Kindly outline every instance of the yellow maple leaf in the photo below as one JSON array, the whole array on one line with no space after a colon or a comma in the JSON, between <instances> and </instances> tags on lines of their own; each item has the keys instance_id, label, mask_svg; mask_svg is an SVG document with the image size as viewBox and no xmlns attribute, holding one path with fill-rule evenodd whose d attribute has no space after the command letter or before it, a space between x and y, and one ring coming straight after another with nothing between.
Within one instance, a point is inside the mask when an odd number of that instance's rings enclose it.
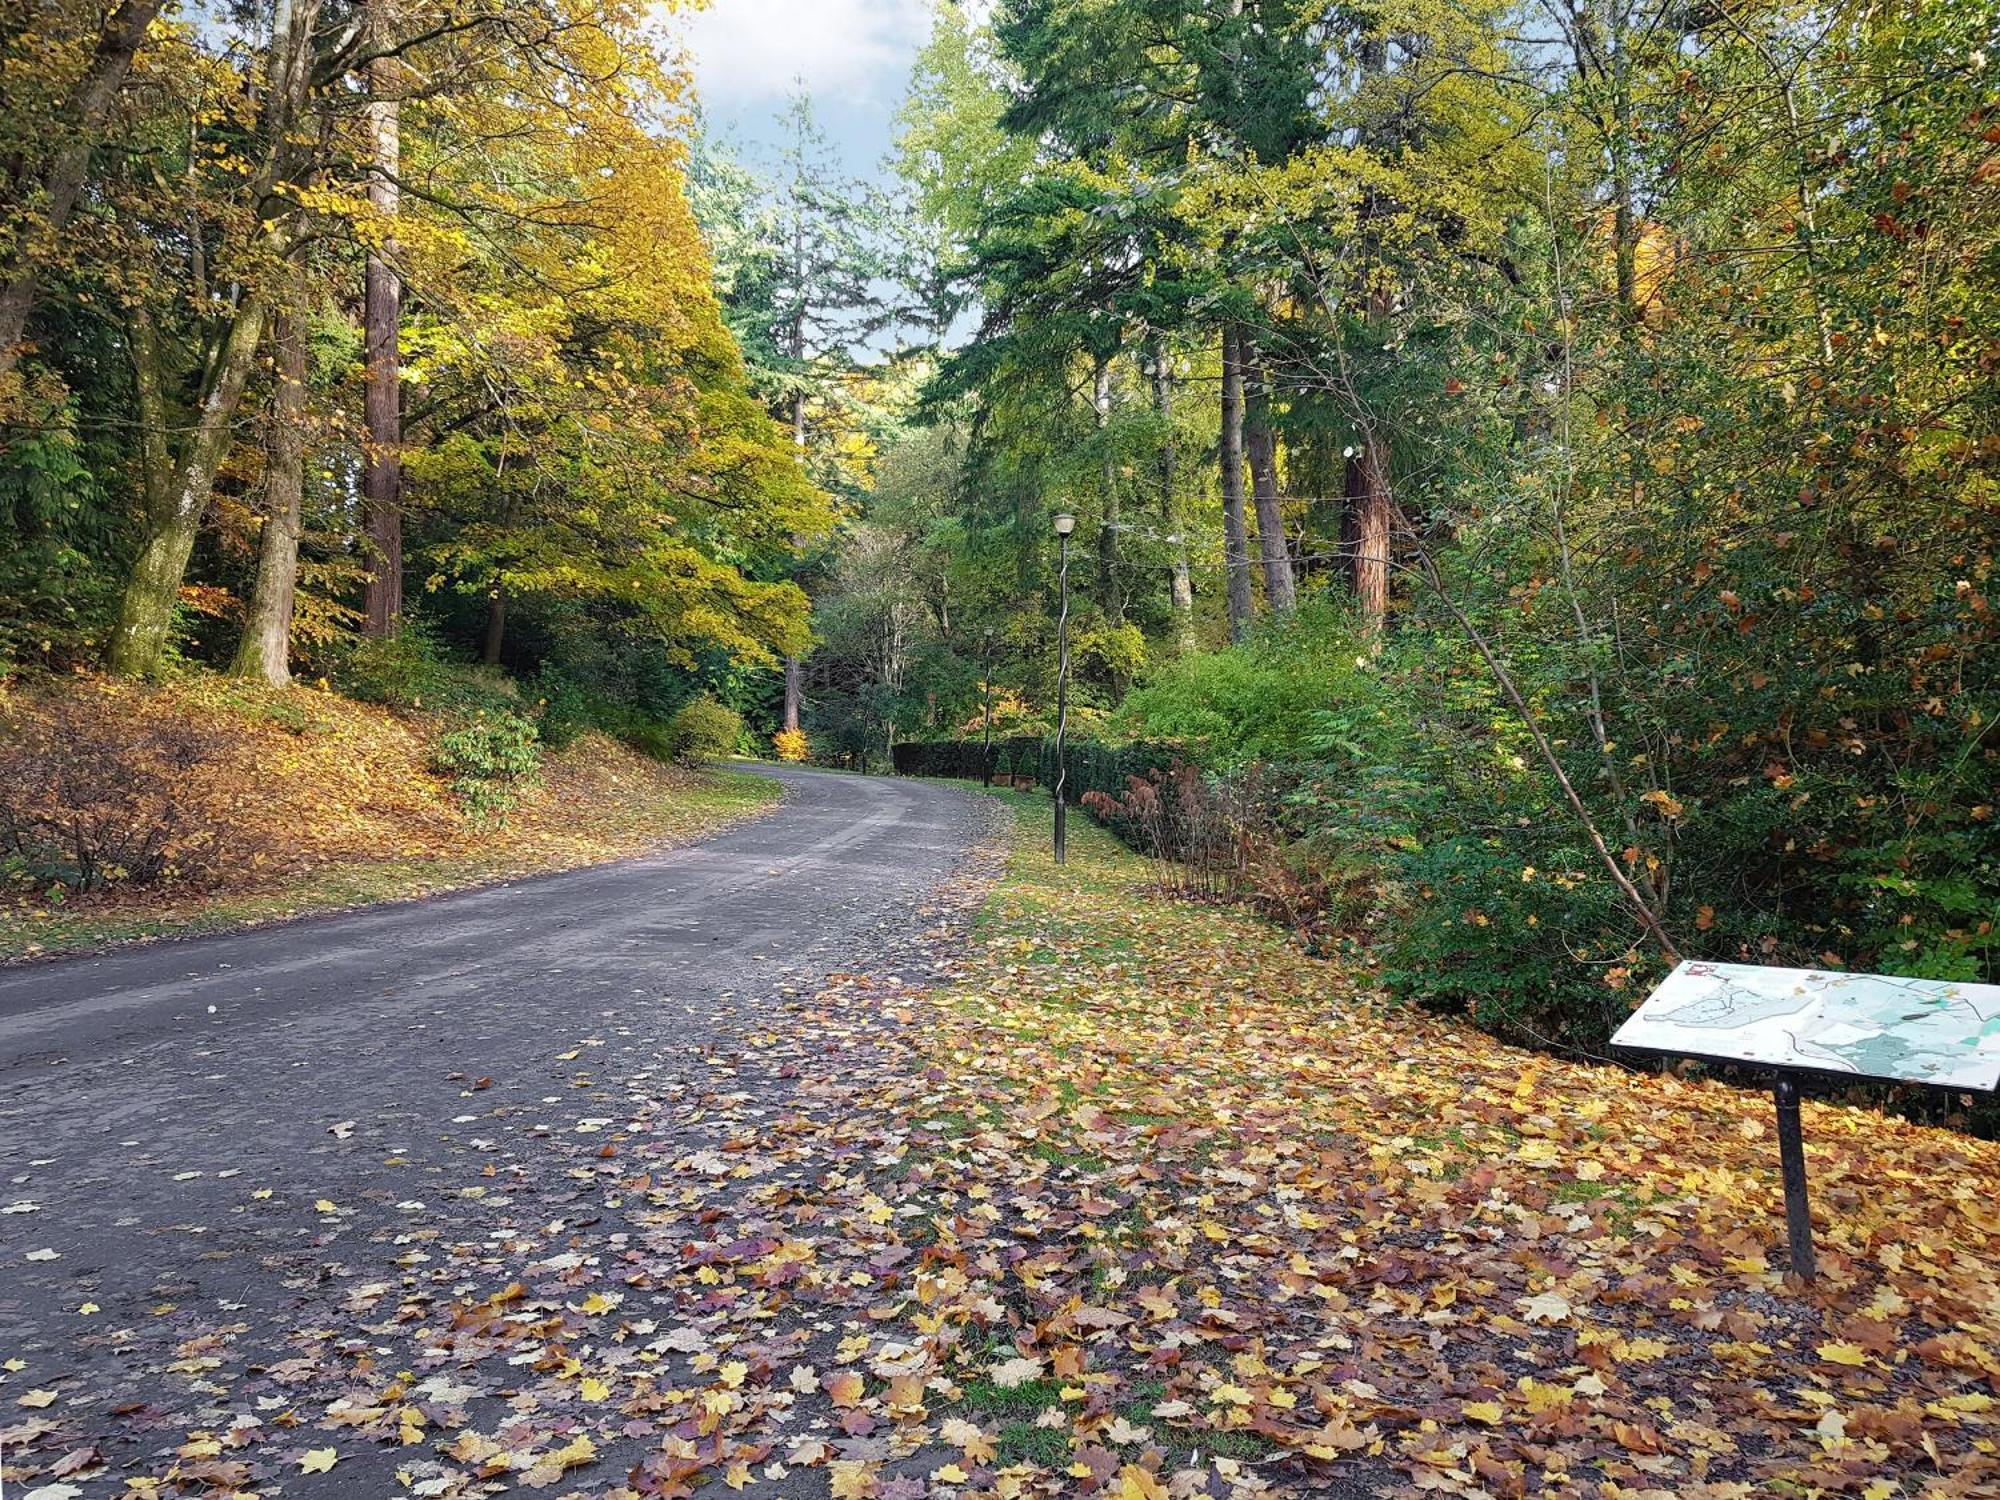
<instances>
[{"instance_id":1,"label":"yellow maple leaf","mask_svg":"<svg viewBox=\"0 0 2000 1500\"><path fill-rule=\"evenodd\" d=\"M1866 1351L1859 1346L1851 1343L1838 1342L1819 1345L1816 1350L1821 1359L1832 1363L1854 1367L1865 1366L1867 1359Z\"/></svg>"},{"instance_id":2,"label":"yellow maple leaf","mask_svg":"<svg viewBox=\"0 0 2000 1500\"><path fill-rule=\"evenodd\" d=\"M875 1466L861 1461L835 1461L828 1466L832 1500L870 1500L878 1491Z\"/></svg>"},{"instance_id":3,"label":"yellow maple leaf","mask_svg":"<svg viewBox=\"0 0 2000 1500\"><path fill-rule=\"evenodd\" d=\"M307 1474L325 1473L331 1470L337 1462L337 1452L333 1447L308 1450L299 1463L300 1472Z\"/></svg>"},{"instance_id":4,"label":"yellow maple leaf","mask_svg":"<svg viewBox=\"0 0 2000 1500\"><path fill-rule=\"evenodd\" d=\"M580 1383L580 1394L584 1400L594 1402L606 1400L611 1392L610 1384L599 1377L586 1377Z\"/></svg>"},{"instance_id":5,"label":"yellow maple leaf","mask_svg":"<svg viewBox=\"0 0 2000 1500\"><path fill-rule=\"evenodd\" d=\"M1117 1493L1118 1500L1167 1500L1167 1491L1150 1471L1137 1464L1128 1464L1121 1468Z\"/></svg>"},{"instance_id":6,"label":"yellow maple leaf","mask_svg":"<svg viewBox=\"0 0 2000 1500\"><path fill-rule=\"evenodd\" d=\"M1497 1426L1503 1420L1504 1414L1503 1408L1495 1401L1467 1402L1462 1408L1462 1414L1467 1420Z\"/></svg>"}]
</instances>

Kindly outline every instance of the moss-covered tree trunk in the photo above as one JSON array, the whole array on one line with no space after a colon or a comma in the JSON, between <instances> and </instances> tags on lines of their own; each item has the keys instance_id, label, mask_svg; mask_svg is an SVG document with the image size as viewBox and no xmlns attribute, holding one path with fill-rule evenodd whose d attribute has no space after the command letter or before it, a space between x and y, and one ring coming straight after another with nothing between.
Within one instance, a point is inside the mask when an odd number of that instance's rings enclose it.
<instances>
[{"instance_id":1,"label":"moss-covered tree trunk","mask_svg":"<svg viewBox=\"0 0 2000 1500\"><path fill-rule=\"evenodd\" d=\"M108 655L112 671L127 676L156 676L164 663L179 591L217 473L229 449L236 415L265 329L267 310L262 298L253 294L242 301L225 335L183 453L169 475L156 477L147 487L152 498L146 536L127 584ZM135 377L148 427L164 419L158 394L163 386L156 340L149 336L134 340Z\"/></svg>"},{"instance_id":2,"label":"moss-covered tree trunk","mask_svg":"<svg viewBox=\"0 0 2000 1500\"><path fill-rule=\"evenodd\" d=\"M307 381L302 288L296 275L286 305L272 317L276 373L267 459L264 515L259 541L258 568L249 603L246 624L233 666L236 675L261 678L275 687L288 686L290 638L295 606L299 543L302 522Z\"/></svg>"},{"instance_id":3,"label":"moss-covered tree trunk","mask_svg":"<svg viewBox=\"0 0 2000 1500\"><path fill-rule=\"evenodd\" d=\"M259 122L263 154L251 195L261 211L272 213L258 248L262 258L228 322L204 356L205 379L192 419L182 424L168 419L165 361L151 316L141 308L132 318L129 348L143 432L141 443L147 501L147 531L126 587L107 656L112 671L129 676L155 676L164 665L180 588L218 472L232 445L235 423L270 317L270 278L292 275L287 265L297 246L297 221L272 198L295 158L290 136L310 90L309 44L319 16L319 0L279 0L265 63L263 112ZM176 456L168 434L178 426L186 433Z\"/></svg>"}]
</instances>

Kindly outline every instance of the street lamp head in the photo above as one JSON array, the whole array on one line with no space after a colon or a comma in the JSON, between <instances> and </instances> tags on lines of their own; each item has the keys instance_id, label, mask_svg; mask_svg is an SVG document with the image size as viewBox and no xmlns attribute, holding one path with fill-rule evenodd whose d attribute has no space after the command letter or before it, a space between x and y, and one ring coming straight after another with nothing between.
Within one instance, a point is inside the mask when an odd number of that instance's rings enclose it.
<instances>
[{"instance_id":1,"label":"street lamp head","mask_svg":"<svg viewBox=\"0 0 2000 1500\"><path fill-rule=\"evenodd\" d=\"M1060 537L1068 537L1075 531L1077 523L1075 515L1066 512L1062 512L1055 515L1053 519L1053 527L1056 534Z\"/></svg>"}]
</instances>

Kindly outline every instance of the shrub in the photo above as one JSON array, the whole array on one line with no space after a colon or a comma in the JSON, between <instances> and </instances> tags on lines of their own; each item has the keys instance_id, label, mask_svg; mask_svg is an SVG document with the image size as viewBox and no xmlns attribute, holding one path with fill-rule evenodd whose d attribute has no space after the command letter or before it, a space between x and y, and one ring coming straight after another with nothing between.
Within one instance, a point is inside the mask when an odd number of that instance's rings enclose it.
<instances>
[{"instance_id":1,"label":"shrub","mask_svg":"<svg viewBox=\"0 0 2000 1500\"><path fill-rule=\"evenodd\" d=\"M545 672L536 685L540 702L539 726L541 742L551 749L559 751L574 743L583 733L600 726L600 718L586 690L573 679L559 672Z\"/></svg>"},{"instance_id":2,"label":"shrub","mask_svg":"<svg viewBox=\"0 0 2000 1500\"><path fill-rule=\"evenodd\" d=\"M416 619L406 619L394 634L378 638L363 638L354 643L337 667L336 676L343 693L361 701L405 709L434 705L443 689L446 675L437 644L431 632Z\"/></svg>"},{"instance_id":3,"label":"shrub","mask_svg":"<svg viewBox=\"0 0 2000 1500\"><path fill-rule=\"evenodd\" d=\"M668 727L673 759L685 764L695 764L737 754L743 735L743 720L739 714L709 697L702 697L689 702L674 715Z\"/></svg>"},{"instance_id":4,"label":"shrub","mask_svg":"<svg viewBox=\"0 0 2000 1500\"><path fill-rule=\"evenodd\" d=\"M537 725L517 715L504 714L479 717L440 737L433 755L432 769L449 780L453 794L475 819L502 821L518 802L521 789L537 775L540 765Z\"/></svg>"},{"instance_id":5,"label":"shrub","mask_svg":"<svg viewBox=\"0 0 2000 1500\"><path fill-rule=\"evenodd\" d=\"M788 763L801 764L809 760L811 752L808 737L801 729L780 730L773 738L773 748L778 760Z\"/></svg>"},{"instance_id":6,"label":"shrub","mask_svg":"<svg viewBox=\"0 0 2000 1500\"><path fill-rule=\"evenodd\" d=\"M16 869L35 879L86 892L118 884L147 885L197 881L211 874L224 854L253 855L252 840L234 815L242 790L224 760L229 744L223 730L153 708L147 699L115 688L89 688L19 706L0 720L0 848Z\"/></svg>"},{"instance_id":7,"label":"shrub","mask_svg":"<svg viewBox=\"0 0 2000 1500\"><path fill-rule=\"evenodd\" d=\"M1207 767L1222 769L1257 761L1293 761L1325 752L1357 757L1369 745L1384 693L1380 679L1345 613L1325 603L1311 603L1291 618L1268 622L1250 642L1223 651L1185 656L1167 665L1127 697L1110 722L1115 737L1174 742Z\"/></svg>"},{"instance_id":8,"label":"shrub","mask_svg":"<svg viewBox=\"0 0 2000 1500\"><path fill-rule=\"evenodd\" d=\"M653 721L635 720L625 722L618 732L620 739L637 751L663 763L672 763L677 760L676 741L670 725Z\"/></svg>"},{"instance_id":9,"label":"shrub","mask_svg":"<svg viewBox=\"0 0 2000 1500\"><path fill-rule=\"evenodd\" d=\"M1586 849L1565 823L1550 821L1508 831L1513 835L1462 833L1440 836L1398 859L1394 875L1406 901L1381 953L1384 984L1393 994L1437 1011L1462 1012L1487 1031L1527 1045L1597 1048L1659 975L1659 959L1633 949L1632 927Z\"/></svg>"}]
</instances>

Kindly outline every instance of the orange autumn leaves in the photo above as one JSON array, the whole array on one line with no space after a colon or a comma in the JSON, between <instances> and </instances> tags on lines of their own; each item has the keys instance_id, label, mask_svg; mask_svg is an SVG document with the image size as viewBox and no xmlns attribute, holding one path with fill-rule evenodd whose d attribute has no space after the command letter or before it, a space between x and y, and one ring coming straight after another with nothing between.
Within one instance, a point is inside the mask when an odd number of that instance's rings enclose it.
<instances>
[{"instance_id":1,"label":"orange autumn leaves","mask_svg":"<svg viewBox=\"0 0 2000 1500\"><path fill-rule=\"evenodd\" d=\"M1823 1492L1973 1494L2000 1481L1994 1458L1995 1307L2000 1305L2000 1153L1991 1145L1842 1107L1808 1108L1808 1150L1819 1211L1823 1282L1810 1292L1784 1279L1774 1149L1761 1094L1529 1057L1478 1033L1375 1007L1360 984L1241 918L1140 894L1141 867L1090 840L1062 873L1030 841L939 1024L917 1043L932 1066L902 1103L967 1123L939 1135L927 1177L949 1209L929 1258L963 1272L962 1291L938 1315L1011 1345L977 1372L990 1385L1047 1377L1047 1419L1071 1447L1066 1479L1080 1491L1124 1494L1132 1462L1171 1493L1221 1493L1237 1484L1202 1455L1255 1454L1255 1483L1314 1494L1328 1468L1417 1492L1651 1494L1742 1500L1792 1487Z\"/></svg>"}]
</instances>

